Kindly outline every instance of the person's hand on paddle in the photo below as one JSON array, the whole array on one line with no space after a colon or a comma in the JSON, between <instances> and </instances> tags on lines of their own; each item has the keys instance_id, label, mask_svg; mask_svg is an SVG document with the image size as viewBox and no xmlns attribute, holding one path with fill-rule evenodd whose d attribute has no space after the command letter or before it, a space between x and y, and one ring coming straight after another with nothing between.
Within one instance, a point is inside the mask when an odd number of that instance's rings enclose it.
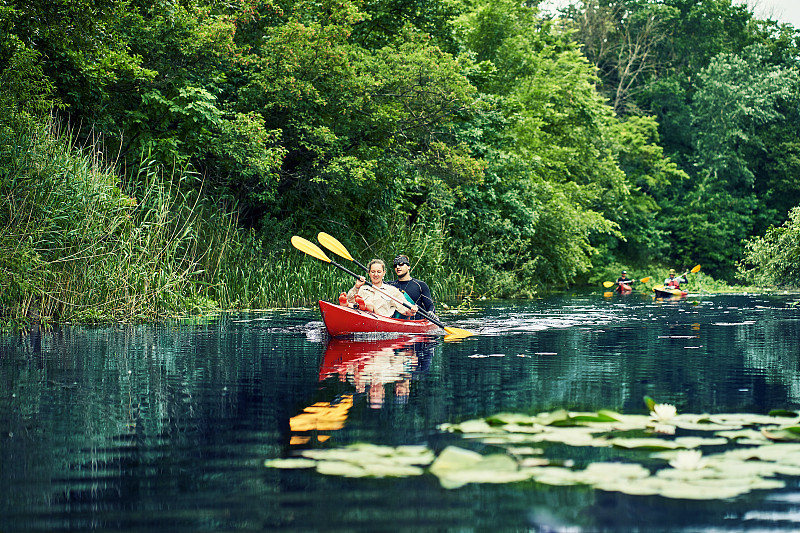
<instances>
[{"instance_id":1,"label":"person's hand on paddle","mask_svg":"<svg viewBox=\"0 0 800 533\"><path fill-rule=\"evenodd\" d=\"M405 308L402 313L406 316L412 316L416 314L418 312L419 308L417 305L413 305L409 308Z\"/></svg>"}]
</instances>

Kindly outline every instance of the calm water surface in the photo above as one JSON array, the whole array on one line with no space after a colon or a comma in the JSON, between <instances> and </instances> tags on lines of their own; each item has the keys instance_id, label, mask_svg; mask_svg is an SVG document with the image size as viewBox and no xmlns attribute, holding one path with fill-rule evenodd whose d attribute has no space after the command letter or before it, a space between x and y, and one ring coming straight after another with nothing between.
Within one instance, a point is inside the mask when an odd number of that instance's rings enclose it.
<instances>
[{"instance_id":1,"label":"calm water surface","mask_svg":"<svg viewBox=\"0 0 800 533\"><path fill-rule=\"evenodd\" d=\"M679 412L767 412L773 408L800 409L800 308L792 306L797 296L693 296L681 301L657 301L639 294L606 298L596 293L561 296L534 302L491 302L469 315L441 316L446 323L481 333L456 344L437 337L328 341L316 309L226 315L171 324L96 328L68 327L42 334L0 337L0 532L25 531L571 531L800 531L800 478L788 478L785 490L757 491L730 501L701 502L608 493L583 487L558 487L534 484L476 485L445 491L431 475L405 479L348 479L321 475L312 470L265 469L263 460L291 456L297 449L339 446L362 441L383 444L425 444L438 451L452 443L469 447L456 436L438 432L437 425L508 411L532 413L562 408L646 414L642 396L677 405ZM315 403L319 409L345 409L346 421L310 431L301 414Z\"/></svg>"}]
</instances>

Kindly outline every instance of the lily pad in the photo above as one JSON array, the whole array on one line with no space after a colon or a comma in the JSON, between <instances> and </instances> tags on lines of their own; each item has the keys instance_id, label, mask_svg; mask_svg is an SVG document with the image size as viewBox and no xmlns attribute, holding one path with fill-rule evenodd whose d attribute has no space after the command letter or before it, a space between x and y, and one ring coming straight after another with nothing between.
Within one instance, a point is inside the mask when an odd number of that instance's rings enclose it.
<instances>
[{"instance_id":1,"label":"lily pad","mask_svg":"<svg viewBox=\"0 0 800 533\"><path fill-rule=\"evenodd\" d=\"M545 466L543 467L537 467L522 469L527 473L537 482L550 485L561 486L566 486L579 484L583 483L576 472L568 468L553 466Z\"/></svg>"},{"instance_id":2,"label":"lily pad","mask_svg":"<svg viewBox=\"0 0 800 533\"><path fill-rule=\"evenodd\" d=\"M675 499L704 500L730 499L747 493L751 491L752 487L744 485L713 486L713 487L693 485L681 482L668 484L661 487L659 494L664 497Z\"/></svg>"},{"instance_id":3,"label":"lily pad","mask_svg":"<svg viewBox=\"0 0 800 533\"><path fill-rule=\"evenodd\" d=\"M696 448L702 446L718 446L725 445L729 442L725 437L709 438L688 436L686 437L677 437L674 442L685 448Z\"/></svg>"},{"instance_id":4,"label":"lily pad","mask_svg":"<svg viewBox=\"0 0 800 533\"><path fill-rule=\"evenodd\" d=\"M369 475L365 469L359 465L344 461L318 461L316 467L318 473L327 475L358 478L356 477L367 477Z\"/></svg>"},{"instance_id":5,"label":"lily pad","mask_svg":"<svg viewBox=\"0 0 800 533\"><path fill-rule=\"evenodd\" d=\"M715 423L723 425L741 425L746 427L755 426L759 426L774 425L778 426L785 425L791 425L792 421L786 417L767 415L763 415L748 413L723 413L723 414L710 415L710 419ZM794 417L799 423L800 418Z\"/></svg>"},{"instance_id":6,"label":"lily pad","mask_svg":"<svg viewBox=\"0 0 800 533\"><path fill-rule=\"evenodd\" d=\"M395 464L362 464L361 466L370 477L407 477L423 475L425 471L421 468L413 465Z\"/></svg>"},{"instance_id":7,"label":"lily pad","mask_svg":"<svg viewBox=\"0 0 800 533\"><path fill-rule=\"evenodd\" d=\"M533 415L505 413L455 424L442 424L440 430L460 434L462 438L504 448L504 453L485 455L456 446L449 446L437 456L426 446L381 446L370 444L355 444L345 448L303 451L300 458L268 460L264 465L276 468L316 468L322 474L352 477L401 477L422 475L426 465L445 488L454 489L470 483L510 483L528 480L551 485L587 485L598 490L645 495L660 495L667 498L706 500L731 498L756 490L779 489L787 483L776 476L800 477L800 420L795 412L771 412L770 416L747 414L674 414L672 405L652 403L661 416L624 415L612 411L572 412L561 410ZM559 462L542 456L551 446L533 447L533 443L560 444L575 447L614 447L633 452L614 452L629 462L592 462L583 470L574 470L572 458ZM646 456L669 464L659 468L647 463L654 471L630 460L642 457L640 450L657 451ZM653 433L654 426L671 428L662 438L641 436ZM738 446L720 453L708 454L709 448L723 446ZM676 429L682 430L678 437L672 437ZM702 433L685 435L686 430Z\"/></svg>"},{"instance_id":8,"label":"lily pad","mask_svg":"<svg viewBox=\"0 0 800 533\"><path fill-rule=\"evenodd\" d=\"M303 469L314 468L318 462L310 459L296 458L288 458L286 459L276 459L266 460L264 463L265 466L273 468L286 469Z\"/></svg>"},{"instance_id":9,"label":"lily pad","mask_svg":"<svg viewBox=\"0 0 800 533\"><path fill-rule=\"evenodd\" d=\"M612 492L619 492L631 495L641 495L645 496L654 495L658 495L661 488L655 486L651 483L636 481L637 482L610 480L596 485L595 486L596 489Z\"/></svg>"},{"instance_id":10,"label":"lily pad","mask_svg":"<svg viewBox=\"0 0 800 533\"><path fill-rule=\"evenodd\" d=\"M570 414L565 410L558 410L553 412L547 412L541 413L536 416L536 422L542 425L549 425L568 424L570 419Z\"/></svg>"},{"instance_id":11,"label":"lily pad","mask_svg":"<svg viewBox=\"0 0 800 533\"><path fill-rule=\"evenodd\" d=\"M525 471L521 471L515 461L507 455L496 454L487 456L453 446L447 446L431 466L430 472L438 477L443 487L448 489L457 488L469 483L507 483L527 480L531 476Z\"/></svg>"},{"instance_id":12,"label":"lily pad","mask_svg":"<svg viewBox=\"0 0 800 533\"><path fill-rule=\"evenodd\" d=\"M727 430L715 432L715 435L726 438L733 441L737 441L741 443L745 442L749 443L758 442L762 444L769 442L769 440L760 432L753 429L742 429L738 430Z\"/></svg>"},{"instance_id":13,"label":"lily pad","mask_svg":"<svg viewBox=\"0 0 800 533\"><path fill-rule=\"evenodd\" d=\"M611 442L607 439L593 437L593 432L589 430L591 428L570 427L565 428L551 428L547 431L532 437L532 442L552 442L565 444L570 446L579 447L589 446L590 447L609 447Z\"/></svg>"},{"instance_id":14,"label":"lily pad","mask_svg":"<svg viewBox=\"0 0 800 533\"><path fill-rule=\"evenodd\" d=\"M797 412L781 409L774 409L767 414L772 417L796 417L800 416Z\"/></svg>"},{"instance_id":15,"label":"lily pad","mask_svg":"<svg viewBox=\"0 0 800 533\"><path fill-rule=\"evenodd\" d=\"M545 426L538 424L523 425L517 424L507 424L499 428L504 431L510 433L540 433L545 430Z\"/></svg>"},{"instance_id":16,"label":"lily pad","mask_svg":"<svg viewBox=\"0 0 800 533\"><path fill-rule=\"evenodd\" d=\"M459 424L442 424L441 428L446 431L458 433L483 433L490 434L499 431L488 423L483 419L476 419L463 422Z\"/></svg>"},{"instance_id":17,"label":"lily pad","mask_svg":"<svg viewBox=\"0 0 800 533\"><path fill-rule=\"evenodd\" d=\"M541 441L542 439L530 434L510 433L502 433L495 435L482 435L478 434L472 435L465 435L465 438L477 439L486 444L498 445L500 446L542 442Z\"/></svg>"},{"instance_id":18,"label":"lily pad","mask_svg":"<svg viewBox=\"0 0 800 533\"><path fill-rule=\"evenodd\" d=\"M508 424L531 425L537 422L533 416L515 413L499 413L486 418L485 420L489 425L496 426L502 426Z\"/></svg>"},{"instance_id":19,"label":"lily pad","mask_svg":"<svg viewBox=\"0 0 800 533\"><path fill-rule=\"evenodd\" d=\"M767 438L774 441L793 442L800 442L800 427L796 426L791 426L789 427L785 427L772 430L762 429L762 434Z\"/></svg>"},{"instance_id":20,"label":"lily pad","mask_svg":"<svg viewBox=\"0 0 800 533\"><path fill-rule=\"evenodd\" d=\"M627 480L646 478L650 476L650 471L646 468L639 464L630 463L598 462L588 465L586 469L581 472L581 477L594 483L612 478Z\"/></svg>"}]
</instances>

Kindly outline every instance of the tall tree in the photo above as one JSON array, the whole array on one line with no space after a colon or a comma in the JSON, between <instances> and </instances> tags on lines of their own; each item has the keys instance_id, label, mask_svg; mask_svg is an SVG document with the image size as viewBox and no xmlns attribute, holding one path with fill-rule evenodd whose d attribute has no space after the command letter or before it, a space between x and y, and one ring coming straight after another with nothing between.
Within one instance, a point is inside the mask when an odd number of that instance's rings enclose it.
<instances>
[{"instance_id":1,"label":"tall tree","mask_svg":"<svg viewBox=\"0 0 800 533\"><path fill-rule=\"evenodd\" d=\"M721 54L712 60L707 68L700 72L695 96L691 105L693 120L692 131L696 176L690 187L670 199L668 213L678 222L673 241L675 252L684 262L701 261L713 266L717 272L727 277L732 276L736 260L742 255L741 241L752 234L754 229L777 216L769 207L769 198L758 198L756 185L761 179L754 174L753 157L763 158L768 149L760 133L770 125L784 121L786 117L783 112L787 103L796 102L800 79L796 71L770 64L768 50L760 45L746 48L741 54Z\"/></svg>"},{"instance_id":2,"label":"tall tree","mask_svg":"<svg viewBox=\"0 0 800 533\"><path fill-rule=\"evenodd\" d=\"M554 24L538 17L536 11L508 0L491 0L477 3L473 10L456 20L455 29L465 51L475 58L476 64L469 77L483 94L482 100L492 107L464 125L462 134L487 163L486 182L467 189L467 194L454 206L454 213L462 223L455 230L460 264L472 263L474 268L480 268L497 291L535 289L537 283L565 286L590 269L600 244L608 251L608 235L623 239L617 229L623 221L634 220L640 227L632 241L646 240L643 230L658 209L644 188L663 185L682 176L654 144L657 139L654 121L645 119L622 123L597 91L594 70L573 41ZM477 255L490 241L492 253Z\"/></svg>"}]
</instances>

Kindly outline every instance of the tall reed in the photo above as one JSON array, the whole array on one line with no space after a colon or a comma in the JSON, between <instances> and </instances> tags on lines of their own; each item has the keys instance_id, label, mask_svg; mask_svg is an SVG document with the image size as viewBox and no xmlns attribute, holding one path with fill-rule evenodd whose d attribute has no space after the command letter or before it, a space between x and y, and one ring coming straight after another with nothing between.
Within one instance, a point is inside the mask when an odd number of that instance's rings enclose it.
<instances>
[{"instance_id":1,"label":"tall reed","mask_svg":"<svg viewBox=\"0 0 800 533\"><path fill-rule=\"evenodd\" d=\"M103 160L100 142L81 147L71 144L71 137L53 121L32 130L6 134L1 141L0 170L0 269L10 290L0 295L3 315L10 319L33 319L66 321L121 320L142 320L171 315L204 304L201 295L194 289L201 273L201 257L197 244L198 196L181 188L180 180L159 179L153 165L144 169L150 173L139 180L134 195L121 191L119 175Z\"/></svg>"},{"instance_id":2,"label":"tall reed","mask_svg":"<svg viewBox=\"0 0 800 533\"><path fill-rule=\"evenodd\" d=\"M214 309L248 309L313 305L317 299L335 300L339 292L352 286L352 276L290 247L289 225L275 223L271 229L257 232L239 227L234 203L213 202L204 194L201 176L186 170L169 173L145 157L136 175L123 178L104 158L102 144L98 139L86 146L76 146L68 132L52 121L21 131L0 127L0 322L56 321L143 321ZM414 275L429 282L437 298L460 297L469 277L448 271L445 228L436 224L408 228L398 221L395 230L367 241L354 232L345 232L344 239L363 262L373 257L384 258L389 266L395 254L405 253L412 257ZM350 263L335 256L337 262Z\"/></svg>"}]
</instances>

